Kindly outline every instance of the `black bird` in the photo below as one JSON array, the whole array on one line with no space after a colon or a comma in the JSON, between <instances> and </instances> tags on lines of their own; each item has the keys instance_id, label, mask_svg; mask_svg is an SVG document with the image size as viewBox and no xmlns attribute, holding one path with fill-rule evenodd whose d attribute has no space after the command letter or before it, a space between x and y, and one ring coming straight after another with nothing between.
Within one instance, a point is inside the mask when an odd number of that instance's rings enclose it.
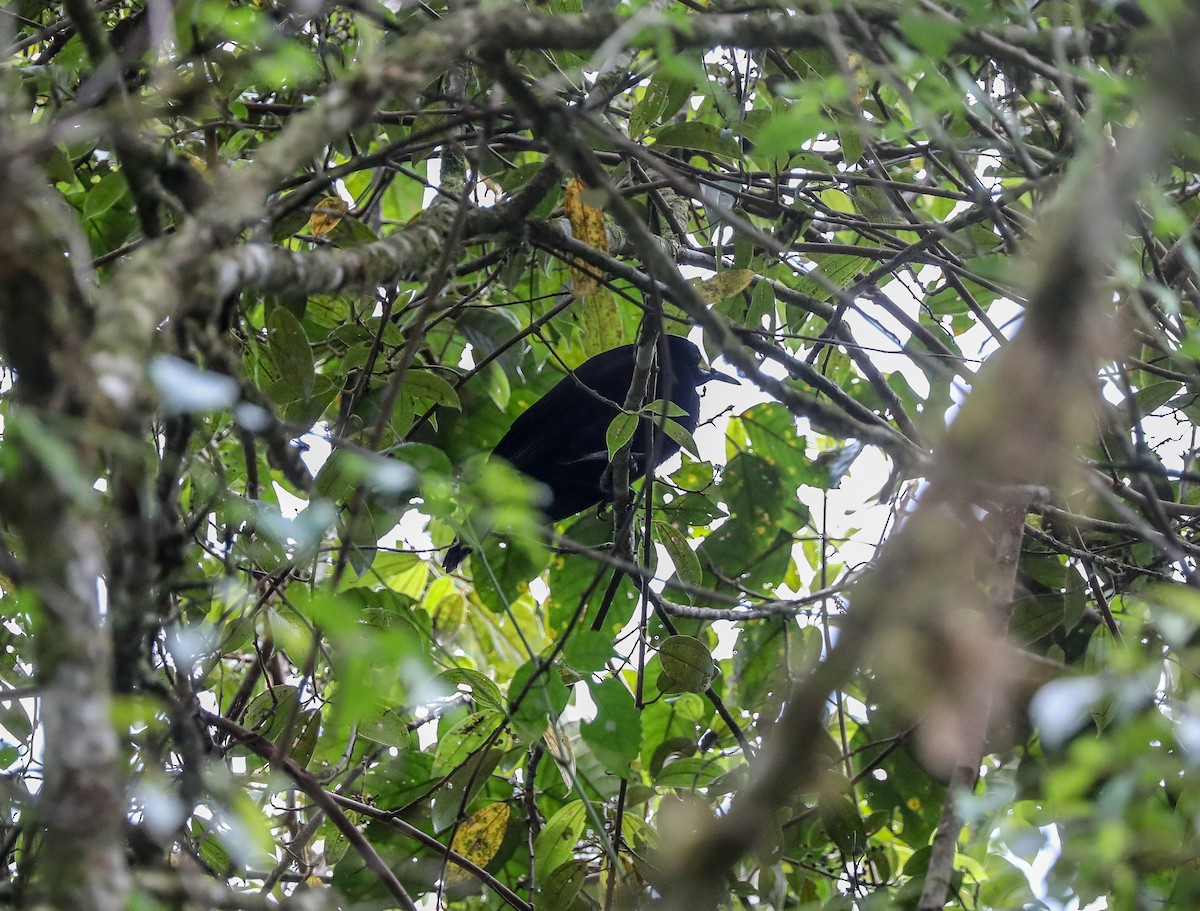
<instances>
[{"instance_id":1,"label":"black bird","mask_svg":"<svg viewBox=\"0 0 1200 911\"><path fill-rule=\"evenodd\" d=\"M606 438L607 429L625 401L633 377L637 345L626 345L601 353L583 363L519 416L492 452L549 489L550 499L541 509L549 522L555 522L612 499L611 477ZM700 350L683 336L664 336L655 380L646 402L668 398L687 414L674 418L691 433L696 429L699 417L699 387L712 379L738 384L738 380L702 365ZM650 470L679 450L679 444L658 429L655 421L643 418L631 444L631 476L641 475L646 469L647 424L653 427ZM452 572L472 550L458 540L447 551L442 568Z\"/></svg>"}]
</instances>

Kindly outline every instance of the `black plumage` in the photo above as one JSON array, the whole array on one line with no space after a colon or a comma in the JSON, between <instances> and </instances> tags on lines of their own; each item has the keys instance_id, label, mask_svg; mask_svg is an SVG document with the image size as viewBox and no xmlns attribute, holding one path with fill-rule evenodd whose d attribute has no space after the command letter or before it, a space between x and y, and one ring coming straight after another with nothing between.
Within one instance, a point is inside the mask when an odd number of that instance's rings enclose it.
<instances>
[{"instance_id":1,"label":"black plumage","mask_svg":"<svg viewBox=\"0 0 1200 911\"><path fill-rule=\"evenodd\" d=\"M635 368L636 345L626 345L601 353L583 363L519 416L492 452L549 490L550 498L542 507L548 521L558 521L613 498L605 433L626 399ZM675 418L691 434L699 421L699 386L713 379L736 383L735 379L703 366L700 351L686 338L664 335L654 380L645 402L668 398L686 413ZM678 451L680 445L648 419L643 419L631 444L631 474L637 476L646 470L646 442L650 433L650 470ZM448 551L442 566L452 572L471 550L457 540Z\"/></svg>"}]
</instances>

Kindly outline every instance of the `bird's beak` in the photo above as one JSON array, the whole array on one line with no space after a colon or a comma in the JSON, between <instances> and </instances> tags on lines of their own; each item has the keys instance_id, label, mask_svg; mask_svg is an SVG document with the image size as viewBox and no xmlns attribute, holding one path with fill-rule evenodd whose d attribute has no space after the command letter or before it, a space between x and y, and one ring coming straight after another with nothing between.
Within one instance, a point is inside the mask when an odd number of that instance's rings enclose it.
<instances>
[{"instance_id":1,"label":"bird's beak","mask_svg":"<svg viewBox=\"0 0 1200 911\"><path fill-rule=\"evenodd\" d=\"M740 380L734 377L719 371L713 368L707 368L701 371L701 383L705 383L711 381L716 381L728 383L736 385L740 385Z\"/></svg>"}]
</instances>

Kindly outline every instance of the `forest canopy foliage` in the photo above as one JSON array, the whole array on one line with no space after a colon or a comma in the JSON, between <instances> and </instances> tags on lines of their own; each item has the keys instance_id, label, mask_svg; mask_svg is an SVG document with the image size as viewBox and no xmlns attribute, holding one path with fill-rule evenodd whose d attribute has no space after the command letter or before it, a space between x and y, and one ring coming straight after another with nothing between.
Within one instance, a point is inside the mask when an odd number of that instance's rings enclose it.
<instances>
[{"instance_id":1,"label":"forest canopy foliage","mask_svg":"<svg viewBox=\"0 0 1200 911\"><path fill-rule=\"evenodd\" d=\"M1193 908L1200 902L1198 487L1200 346L1200 18L1175 0L913 0L518 2L255 0L12 0L0 14L0 225L0 904L64 909L267 908L536 909ZM488 453L520 413L592 355L636 342L642 369L607 436L615 505L544 527L539 489ZM650 478L630 470L629 448L663 334L687 335L742 388L706 392L695 437L656 410L683 450ZM476 550L454 574L440 560L456 536Z\"/></svg>"}]
</instances>

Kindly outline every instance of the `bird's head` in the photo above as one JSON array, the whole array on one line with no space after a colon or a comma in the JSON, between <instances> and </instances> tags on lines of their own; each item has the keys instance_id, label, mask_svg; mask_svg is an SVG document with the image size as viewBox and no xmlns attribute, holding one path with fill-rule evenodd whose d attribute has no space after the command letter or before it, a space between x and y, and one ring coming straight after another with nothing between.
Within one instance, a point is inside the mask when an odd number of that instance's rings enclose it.
<instances>
[{"instance_id":1,"label":"bird's head","mask_svg":"<svg viewBox=\"0 0 1200 911\"><path fill-rule=\"evenodd\" d=\"M689 340L680 336L667 336L666 340L671 358L671 371L678 377L690 374L693 386L698 387L710 381L717 381L740 385L740 381L736 378L712 368L705 362L699 349Z\"/></svg>"},{"instance_id":2,"label":"bird's head","mask_svg":"<svg viewBox=\"0 0 1200 911\"><path fill-rule=\"evenodd\" d=\"M732 376L705 365L702 363L699 367L698 371L700 378L698 385L712 381L718 381L736 385L740 385L740 380Z\"/></svg>"}]
</instances>

